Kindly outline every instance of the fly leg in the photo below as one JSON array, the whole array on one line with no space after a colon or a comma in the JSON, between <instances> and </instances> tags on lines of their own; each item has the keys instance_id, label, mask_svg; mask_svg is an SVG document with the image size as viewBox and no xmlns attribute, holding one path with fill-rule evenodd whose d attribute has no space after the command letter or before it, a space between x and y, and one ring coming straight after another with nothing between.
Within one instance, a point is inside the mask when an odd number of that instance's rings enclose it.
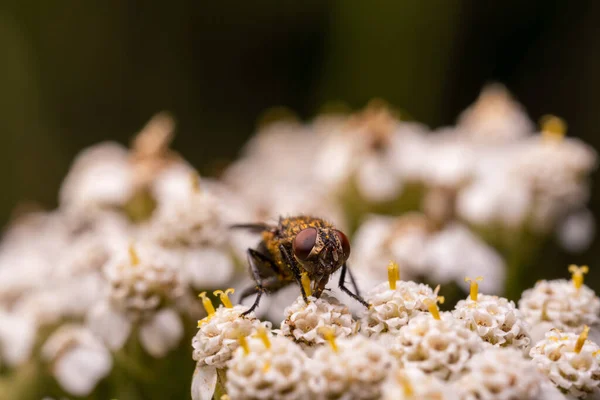
<instances>
[{"instance_id":1,"label":"fly leg","mask_svg":"<svg viewBox=\"0 0 600 400\"><path fill-rule=\"evenodd\" d=\"M257 295L253 304L248 310L240 315L245 316L253 311L258 307L262 295L267 292L275 292L289 283L289 281L282 279L281 271L274 261L265 255L253 249L248 249L247 257L251 272L256 285L256 286L245 289L240 298L240 302L247 297L257 293ZM260 274L259 263L268 265L277 275L263 279Z\"/></svg>"},{"instance_id":2,"label":"fly leg","mask_svg":"<svg viewBox=\"0 0 600 400\"><path fill-rule=\"evenodd\" d=\"M298 266L295 260L291 257L286 249L282 244L279 247L281 253L290 267L293 273L295 279L300 288L303 299L307 305L309 302L306 293L302 284L300 268Z\"/></svg>"},{"instance_id":3,"label":"fly leg","mask_svg":"<svg viewBox=\"0 0 600 400\"><path fill-rule=\"evenodd\" d=\"M339 287L342 291L362 304L366 307L370 309L370 306L360 295L354 279L346 263L344 263L341 272L339 282ZM346 271L349 274L353 285L357 293L357 294L350 291L345 285L345 281Z\"/></svg>"}]
</instances>

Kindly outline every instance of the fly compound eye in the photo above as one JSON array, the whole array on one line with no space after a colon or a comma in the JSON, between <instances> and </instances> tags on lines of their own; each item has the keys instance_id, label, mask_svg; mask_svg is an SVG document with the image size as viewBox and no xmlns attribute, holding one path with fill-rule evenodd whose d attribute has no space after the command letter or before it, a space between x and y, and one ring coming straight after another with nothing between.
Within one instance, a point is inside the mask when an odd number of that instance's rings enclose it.
<instances>
[{"instance_id":1,"label":"fly compound eye","mask_svg":"<svg viewBox=\"0 0 600 400\"><path fill-rule=\"evenodd\" d=\"M317 236L317 230L314 228L308 228L299 232L294 239L293 244L293 251L295 256L300 260L304 261L308 258L316 242Z\"/></svg>"},{"instance_id":2,"label":"fly compound eye","mask_svg":"<svg viewBox=\"0 0 600 400\"><path fill-rule=\"evenodd\" d=\"M350 244L348 239L346 235L342 232L338 230L334 230L339 239L342 247L343 253L343 257L346 261L347 260L350 254Z\"/></svg>"}]
</instances>

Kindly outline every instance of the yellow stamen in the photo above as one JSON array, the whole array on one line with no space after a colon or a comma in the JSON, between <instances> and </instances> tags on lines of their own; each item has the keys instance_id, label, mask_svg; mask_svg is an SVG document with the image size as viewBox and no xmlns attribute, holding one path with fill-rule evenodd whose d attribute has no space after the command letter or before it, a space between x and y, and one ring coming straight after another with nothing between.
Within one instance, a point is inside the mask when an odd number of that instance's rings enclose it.
<instances>
[{"instance_id":1,"label":"yellow stamen","mask_svg":"<svg viewBox=\"0 0 600 400\"><path fill-rule=\"evenodd\" d=\"M443 303L444 298L440 296L435 301L431 299L428 298L424 300L424 304L427 306L429 311L432 315L434 319L439 320L441 319L438 306L437 307L437 302L441 300L442 300L441 303Z\"/></svg>"},{"instance_id":2,"label":"yellow stamen","mask_svg":"<svg viewBox=\"0 0 600 400\"><path fill-rule=\"evenodd\" d=\"M311 282L309 277L307 273L303 272L301 275L301 280L302 286L307 297L312 295Z\"/></svg>"},{"instance_id":3,"label":"yellow stamen","mask_svg":"<svg viewBox=\"0 0 600 400\"><path fill-rule=\"evenodd\" d=\"M220 399L221 400L231 400L230 396L226 394L225 394L221 396Z\"/></svg>"},{"instance_id":4,"label":"yellow stamen","mask_svg":"<svg viewBox=\"0 0 600 400\"><path fill-rule=\"evenodd\" d=\"M131 243L128 249L130 261L131 265L135 266L139 265L140 261L140 259L133 243Z\"/></svg>"},{"instance_id":5,"label":"yellow stamen","mask_svg":"<svg viewBox=\"0 0 600 400\"><path fill-rule=\"evenodd\" d=\"M321 327L320 329L319 327L319 332L329 344L332 349L334 352L338 352L338 348L335 340L336 338L334 329L330 327Z\"/></svg>"},{"instance_id":6,"label":"yellow stamen","mask_svg":"<svg viewBox=\"0 0 600 400\"><path fill-rule=\"evenodd\" d=\"M232 294L236 291L232 288L229 288L224 291L220 290L217 290L213 292L214 295L219 297L223 305L227 308L233 308L231 301L227 295Z\"/></svg>"},{"instance_id":7,"label":"yellow stamen","mask_svg":"<svg viewBox=\"0 0 600 400\"><path fill-rule=\"evenodd\" d=\"M271 366L270 362L266 361L263 367L263 373L264 373L268 372Z\"/></svg>"},{"instance_id":8,"label":"yellow stamen","mask_svg":"<svg viewBox=\"0 0 600 400\"><path fill-rule=\"evenodd\" d=\"M414 395L414 390L412 385L410 381L406 375L402 373L397 374L397 378L399 382L403 388L404 396L406 398L410 398Z\"/></svg>"},{"instance_id":9,"label":"yellow stamen","mask_svg":"<svg viewBox=\"0 0 600 400\"><path fill-rule=\"evenodd\" d=\"M262 327L257 330L256 335L257 337L261 339L266 348L269 349L271 346L271 344L268 332L264 327Z\"/></svg>"},{"instance_id":10,"label":"yellow stamen","mask_svg":"<svg viewBox=\"0 0 600 400\"><path fill-rule=\"evenodd\" d=\"M240 334L237 339L240 346L243 350L246 355L249 354L250 350L248 343L245 336L242 334Z\"/></svg>"},{"instance_id":11,"label":"yellow stamen","mask_svg":"<svg viewBox=\"0 0 600 400\"><path fill-rule=\"evenodd\" d=\"M203 292L199 294L199 296L202 300L203 306L205 310L207 313L208 317L210 317L215 314L215 309L210 299L206 296L206 292Z\"/></svg>"},{"instance_id":12,"label":"yellow stamen","mask_svg":"<svg viewBox=\"0 0 600 400\"><path fill-rule=\"evenodd\" d=\"M478 297L478 282L482 281L483 277L479 276L474 279L467 277L464 278L465 282L470 282L470 299L473 301L477 301Z\"/></svg>"},{"instance_id":13,"label":"yellow stamen","mask_svg":"<svg viewBox=\"0 0 600 400\"><path fill-rule=\"evenodd\" d=\"M575 353L580 353L588 337L588 335L590 328L586 325L585 325L582 332L579 336L576 342L575 347L574 349Z\"/></svg>"},{"instance_id":14,"label":"yellow stamen","mask_svg":"<svg viewBox=\"0 0 600 400\"><path fill-rule=\"evenodd\" d=\"M594 352L591 354L595 357L599 356L600 354L600 350L598 350Z\"/></svg>"},{"instance_id":15,"label":"yellow stamen","mask_svg":"<svg viewBox=\"0 0 600 400\"><path fill-rule=\"evenodd\" d=\"M566 134L567 126L564 120L556 116L550 115L545 115L540 119L540 123L542 132L543 139L549 142L558 142L562 140Z\"/></svg>"},{"instance_id":16,"label":"yellow stamen","mask_svg":"<svg viewBox=\"0 0 600 400\"><path fill-rule=\"evenodd\" d=\"M388 278L389 286L391 290L396 290L396 283L399 279L399 266L396 262L392 261L391 260L387 267L388 273Z\"/></svg>"},{"instance_id":17,"label":"yellow stamen","mask_svg":"<svg viewBox=\"0 0 600 400\"><path fill-rule=\"evenodd\" d=\"M568 267L568 271L572 274L572 280L574 285L576 289L580 289L583 285L584 281L584 274L588 274L589 270L588 266L583 266L579 267L576 265L571 265Z\"/></svg>"},{"instance_id":18,"label":"yellow stamen","mask_svg":"<svg viewBox=\"0 0 600 400\"><path fill-rule=\"evenodd\" d=\"M190 181L191 187L193 192L198 193L200 192L200 187L201 189L200 182L200 178L199 174L195 171L190 172Z\"/></svg>"}]
</instances>

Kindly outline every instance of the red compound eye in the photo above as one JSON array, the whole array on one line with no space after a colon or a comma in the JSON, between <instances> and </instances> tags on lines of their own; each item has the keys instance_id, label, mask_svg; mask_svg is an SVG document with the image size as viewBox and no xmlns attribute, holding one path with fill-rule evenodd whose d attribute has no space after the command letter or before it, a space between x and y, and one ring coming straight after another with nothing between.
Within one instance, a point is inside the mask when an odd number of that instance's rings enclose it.
<instances>
[{"instance_id":1,"label":"red compound eye","mask_svg":"<svg viewBox=\"0 0 600 400\"><path fill-rule=\"evenodd\" d=\"M339 239L341 243L345 260L347 260L350 254L350 244L348 239L346 235L342 232L338 230L334 230Z\"/></svg>"},{"instance_id":2,"label":"red compound eye","mask_svg":"<svg viewBox=\"0 0 600 400\"><path fill-rule=\"evenodd\" d=\"M306 260L309 256L316 242L317 234L317 230L314 228L308 228L299 232L296 236L293 242L293 251L295 256L300 260Z\"/></svg>"}]
</instances>

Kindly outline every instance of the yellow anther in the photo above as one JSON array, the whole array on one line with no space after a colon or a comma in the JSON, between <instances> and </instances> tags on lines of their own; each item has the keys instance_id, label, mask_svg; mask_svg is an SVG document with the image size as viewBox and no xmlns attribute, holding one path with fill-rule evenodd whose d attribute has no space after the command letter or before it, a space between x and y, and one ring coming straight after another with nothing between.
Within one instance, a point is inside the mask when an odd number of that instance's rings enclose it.
<instances>
[{"instance_id":1,"label":"yellow anther","mask_svg":"<svg viewBox=\"0 0 600 400\"><path fill-rule=\"evenodd\" d=\"M201 188L200 183L200 178L199 174L195 171L190 172L190 181L191 187L193 192L198 193L199 193Z\"/></svg>"},{"instance_id":2,"label":"yellow anther","mask_svg":"<svg viewBox=\"0 0 600 400\"><path fill-rule=\"evenodd\" d=\"M133 243L131 243L128 249L130 261L131 265L135 266L139 265L140 261L140 259Z\"/></svg>"},{"instance_id":3,"label":"yellow anther","mask_svg":"<svg viewBox=\"0 0 600 400\"><path fill-rule=\"evenodd\" d=\"M467 277L464 278L465 282L469 282L470 284L470 299L473 301L477 301L478 297L478 292L479 282L483 280L483 277L479 276L474 279Z\"/></svg>"},{"instance_id":4,"label":"yellow anther","mask_svg":"<svg viewBox=\"0 0 600 400\"><path fill-rule=\"evenodd\" d=\"M399 266L396 262L392 261L390 261L387 268L388 272L388 278L389 286L391 290L396 290L396 283L399 279Z\"/></svg>"},{"instance_id":5,"label":"yellow anther","mask_svg":"<svg viewBox=\"0 0 600 400\"><path fill-rule=\"evenodd\" d=\"M429 311L432 315L434 319L439 320L441 319L438 306L437 307L437 303L440 299L443 300L443 297L440 296L434 300L428 298L424 300L424 304L427 306Z\"/></svg>"},{"instance_id":6,"label":"yellow anther","mask_svg":"<svg viewBox=\"0 0 600 400\"><path fill-rule=\"evenodd\" d=\"M230 396L226 394L225 394L221 396L220 399L221 400L231 400Z\"/></svg>"},{"instance_id":7,"label":"yellow anther","mask_svg":"<svg viewBox=\"0 0 600 400\"><path fill-rule=\"evenodd\" d=\"M338 352L338 348L335 340L336 338L334 329L330 327L320 327L318 331L324 338L327 341L334 352Z\"/></svg>"},{"instance_id":8,"label":"yellow anther","mask_svg":"<svg viewBox=\"0 0 600 400\"><path fill-rule=\"evenodd\" d=\"M307 273L303 272L301 275L301 283L305 293L307 297L312 295L311 282L309 277Z\"/></svg>"},{"instance_id":9,"label":"yellow anther","mask_svg":"<svg viewBox=\"0 0 600 400\"><path fill-rule=\"evenodd\" d=\"M215 314L215 309L210 299L206 296L206 292L203 292L199 294L199 296L202 300L203 306L205 310L207 313L208 317L210 317Z\"/></svg>"},{"instance_id":10,"label":"yellow anther","mask_svg":"<svg viewBox=\"0 0 600 400\"><path fill-rule=\"evenodd\" d=\"M232 288L229 288L224 291L220 290L217 290L213 292L214 295L219 297L223 305L227 308L233 308L231 301L227 295L232 294L236 291Z\"/></svg>"},{"instance_id":11,"label":"yellow anther","mask_svg":"<svg viewBox=\"0 0 600 400\"><path fill-rule=\"evenodd\" d=\"M583 285L584 281L584 274L588 274L589 270L588 266L583 266L579 267L576 265L571 265L568 267L568 271L572 274L572 280L574 285L576 289L580 289Z\"/></svg>"},{"instance_id":12,"label":"yellow anther","mask_svg":"<svg viewBox=\"0 0 600 400\"><path fill-rule=\"evenodd\" d=\"M414 390L412 385L410 381L406 375L401 372L397 374L397 379L403 389L403 393L405 398L411 398L414 394Z\"/></svg>"},{"instance_id":13,"label":"yellow anther","mask_svg":"<svg viewBox=\"0 0 600 400\"><path fill-rule=\"evenodd\" d=\"M262 327L257 330L256 335L259 339L261 339L265 347L268 349L272 346L270 341L269 334L266 328Z\"/></svg>"},{"instance_id":14,"label":"yellow anther","mask_svg":"<svg viewBox=\"0 0 600 400\"><path fill-rule=\"evenodd\" d=\"M585 325L582 332L579 336L576 342L575 347L574 349L575 353L580 353L588 337L588 335L590 328L586 325Z\"/></svg>"},{"instance_id":15,"label":"yellow anther","mask_svg":"<svg viewBox=\"0 0 600 400\"><path fill-rule=\"evenodd\" d=\"M549 142L556 142L562 140L566 134L567 126L564 120L556 116L552 115L544 115L540 120L540 122L543 138Z\"/></svg>"},{"instance_id":16,"label":"yellow anther","mask_svg":"<svg viewBox=\"0 0 600 400\"><path fill-rule=\"evenodd\" d=\"M268 372L271 366L270 362L266 361L264 364L262 372L264 373Z\"/></svg>"},{"instance_id":17,"label":"yellow anther","mask_svg":"<svg viewBox=\"0 0 600 400\"><path fill-rule=\"evenodd\" d=\"M250 353L250 349L247 341L245 336L242 334L240 334L237 339L240 346L243 350L246 355Z\"/></svg>"},{"instance_id":18,"label":"yellow anther","mask_svg":"<svg viewBox=\"0 0 600 400\"><path fill-rule=\"evenodd\" d=\"M595 357L599 356L600 354L600 350L598 350L594 352L591 354Z\"/></svg>"}]
</instances>

